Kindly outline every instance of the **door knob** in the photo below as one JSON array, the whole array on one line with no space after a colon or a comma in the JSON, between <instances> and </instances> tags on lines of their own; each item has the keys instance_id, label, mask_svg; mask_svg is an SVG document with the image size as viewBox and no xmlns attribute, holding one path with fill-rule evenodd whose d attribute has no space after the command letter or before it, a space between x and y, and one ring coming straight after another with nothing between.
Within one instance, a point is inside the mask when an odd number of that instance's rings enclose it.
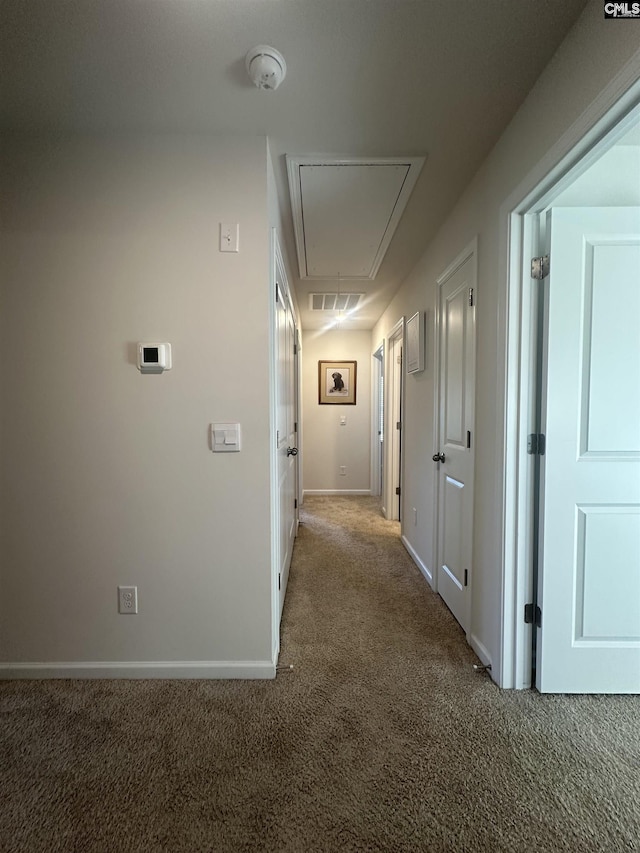
<instances>
[{"instance_id":1,"label":"door knob","mask_svg":"<svg viewBox=\"0 0 640 853\"><path fill-rule=\"evenodd\" d=\"M439 453L435 453L432 457L433 461L436 462L445 462L445 454L441 452Z\"/></svg>"},{"instance_id":2,"label":"door knob","mask_svg":"<svg viewBox=\"0 0 640 853\"><path fill-rule=\"evenodd\" d=\"M298 453L298 449L294 447L288 447L287 450L287 456L296 456Z\"/></svg>"}]
</instances>

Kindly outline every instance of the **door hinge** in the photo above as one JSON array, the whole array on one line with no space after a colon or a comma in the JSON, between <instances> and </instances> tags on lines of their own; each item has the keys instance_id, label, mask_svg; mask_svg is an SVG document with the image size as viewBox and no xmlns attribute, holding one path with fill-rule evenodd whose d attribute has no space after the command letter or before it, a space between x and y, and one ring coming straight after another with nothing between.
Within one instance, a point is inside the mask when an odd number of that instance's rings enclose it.
<instances>
[{"instance_id":1,"label":"door hinge","mask_svg":"<svg viewBox=\"0 0 640 853\"><path fill-rule=\"evenodd\" d=\"M397 430L401 430L402 426L400 421L399 421L397 422L396 423L396 428Z\"/></svg>"},{"instance_id":2,"label":"door hinge","mask_svg":"<svg viewBox=\"0 0 640 853\"><path fill-rule=\"evenodd\" d=\"M278 573L278 590L282 589L281 588L281 573Z\"/></svg>"},{"instance_id":3,"label":"door hinge","mask_svg":"<svg viewBox=\"0 0 640 853\"><path fill-rule=\"evenodd\" d=\"M296 355L297 355L298 349L297 345L295 342L293 345L293 354Z\"/></svg>"},{"instance_id":4,"label":"door hinge","mask_svg":"<svg viewBox=\"0 0 640 853\"><path fill-rule=\"evenodd\" d=\"M524 620L526 624L535 624L536 627L541 627L541 610L539 606L532 603L527 603L524 608Z\"/></svg>"},{"instance_id":5,"label":"door hinge","mask_svg":"<svg viewBox=\"0 0 640 853\"><path fill-rule=\"evenodd\" d=\"M298 426L297 422L294 422L294 428L293 430L296 434L298 430Z\"/></svg>"},{"instance_id":6,"label":"door hinge","mask_svg":"<svg viewBox=\"0 0 640 853\"><path fill-rule=\"evenodd\" d=\"M527 451L528 455L544 455L546 446L545 434L529 434L527 442Z\"/></svg>"},{"instance_id":7,"label":"door hinge","mask_svg":"<svg viewBox=\"0 0 640 853\"><path fill-rule=\"evenodd\" d=\"M467 587L468 583L468 569L465 569L464 574L464 586Z\"/></svg>"},{"instance_id":8,"label":"door hinge","mask_svg":"<svg viewBox=\"0 0 640 853\"><path fill-rule=\"evenodd\" d=\"M400 487L396 487L395 492L396 495L400 496L401 494L401 489Z\"/></svg>"},{"instance_id":9,"label":"door hinge","mask_svg":"<svg viewBox=\"0 0 640 853\"><path fill-rule=\"evenodd\" d=\"M531 278L537 280L542 280L548 276L550 271L550 260L549 255L542 256L533 258L531 262Z\"/></svg>"},{"instance_id":10,"label":"door hinge","mask_svg":"<svg viewBox=\"0 0 640 853\"><path fill-rule=\"evenodd\" d=\"M469 307L473 307L475 303L474 288L469 288L468 297L468 303Z\"/></svg>"},{"instance_id":11,"label":"door hinge","mask_svg":"<svg viewBox=\"0 0 640 853\"><path fill-rule=\"evenodd\" d=\"M276 281L275 292L275 300L277 304L280 301L279 296L279 287Z\"/></svg>"},{"instance_id":12,"label":"door hinge","mask_svg":"<svg viewBox=\"0 0 640 853\"><path fill-rule=\"evenodd\" d=\"M298 505L298 502L296 497L294 500L294 509L297 509Z\"/></svg>"},{"instance_id":13,"label":"door hinge","mask_svg":"<svg viewBox=\"0 0 640 853\"><path fill-rule=\"evenodd\" d=\"M466 445L467 449L470 449L471 447L471 431L468 430L466 435L467 435Z\"/></svg>"}]
</instances>

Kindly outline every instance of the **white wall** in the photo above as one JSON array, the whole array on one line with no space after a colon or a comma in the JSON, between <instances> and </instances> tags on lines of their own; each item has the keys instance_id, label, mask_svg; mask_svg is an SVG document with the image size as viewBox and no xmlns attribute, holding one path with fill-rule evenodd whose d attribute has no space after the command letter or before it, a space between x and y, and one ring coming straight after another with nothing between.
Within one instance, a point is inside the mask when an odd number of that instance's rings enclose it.
<instances>
[{"instance_id":1,"label":"white wall","mask_svg":"<svg viewBox=\"0 0 640 853\"><path fill-rule=\"evenodd\" d=\"M477 234L479 249L477 308L477 337L476 463L471 632L473 644L492 661L494 677L500 673L501 659L500 633L502 593L501 514L503 465L502 446L504 395L500 342L505 336L506 277L501 277L500 241L505 239L506 225L500 207L559 139L584 112L626 62L634 58L640 70L636 25L612 27L603 18L601 2L591 1L523 105L403 285L372 333L373 346L386 335L400 317L424 308L427 312L427 364L424 374L405 385L404 518L413 505L418 509L419 525L405 524L404 533L417 555L429 569L433 569L433 502L435 469L430 456L435 451L433 431L434 367L434 322L438 276Z\"/></svg>"},{"instance_id":2,"label":"white wall","mask_svg":"<svg viewBox=\"0 0 640 853\"><path fill-rule=\"evenodd\" d=\"M302 347L303 395L303 415L304 431L302 448L304 487L306 493L317 491L370 491L371 393L371 339L369 331L330 330L325 332L309 331L303 333ZM357 388L356 405L318 405L318 364L319 360L357 360ZM340 416L346 416L346 426L340 426ZM346 475L340 475L340 466L346 466Z\"/></svg>"},{"instance_id":3,"label":"white wall","mask_svg":"<svg viewBox=\"0 0 640 853\"><path fill-rule=\"evenodd\" d=\"M2 403L1 487L0 660L15 664L39 662L271 662L269 428L267 148L265 138L64 139L10 140L3 147L0 399ZM165 340L173 345L174 369L160 376L142 376L135 367L136 341ZM241 421L243 448L239 454L212 454L209 447L208 424L215 421ZM117 615L116 585L138 585L139 615ZM240 254L218 252L219 222L240 223ZM215 665L201 674L217 674Z\"/></svg>"}]
</instances>

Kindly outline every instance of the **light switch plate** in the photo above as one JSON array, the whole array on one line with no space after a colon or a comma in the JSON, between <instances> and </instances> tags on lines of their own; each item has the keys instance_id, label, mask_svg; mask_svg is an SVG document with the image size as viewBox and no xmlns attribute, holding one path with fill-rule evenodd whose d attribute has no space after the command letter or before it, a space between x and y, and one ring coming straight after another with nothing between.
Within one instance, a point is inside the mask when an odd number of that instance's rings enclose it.
<instances>
[{"instance_id":1,"label":"light switch plate","mask_svg":"<svg viewBox=\"0 0 640 853\"><path fill-rule=\"evenodd\" d=\"M241 429L239 423L211 423L210 428L211 451L216 452L239 452L241 449Z\"/></svg>"}]
</instances>

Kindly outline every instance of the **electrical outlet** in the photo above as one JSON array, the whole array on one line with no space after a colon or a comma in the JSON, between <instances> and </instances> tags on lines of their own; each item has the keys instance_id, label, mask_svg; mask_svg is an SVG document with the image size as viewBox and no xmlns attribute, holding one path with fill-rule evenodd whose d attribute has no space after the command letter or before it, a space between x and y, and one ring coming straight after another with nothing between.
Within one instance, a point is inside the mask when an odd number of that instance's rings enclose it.
<instances>
[{"instance_id":1,"label":"electrical outlet","mask_svg":"<svg viewBox=\"0 0 640 853\"><path fill-rule=\"evenodd\" d=\"M413 514L414 526L417 526L417 508L413 507Z\"/></svg>"},{"instance_id":2,"label":"electrical outlet","mask_svg":"<svg viewBox=\"0 0 640 853\"><path fill-rule=\"evenodd\" d=\"M138 614L138 607L137 586L118 586L118 610L120 614Z\"/></svg>"},{"instance_id":3,"label":"electrical outlet","mask_svg":"<svg viewBox=\"0 0 640 853\"><path fill-rule=\"evenodd\" d=\"M342 465L340 467L340 475L342 476L346 476L346 466Z\"/></svg>"}]
</instances>

